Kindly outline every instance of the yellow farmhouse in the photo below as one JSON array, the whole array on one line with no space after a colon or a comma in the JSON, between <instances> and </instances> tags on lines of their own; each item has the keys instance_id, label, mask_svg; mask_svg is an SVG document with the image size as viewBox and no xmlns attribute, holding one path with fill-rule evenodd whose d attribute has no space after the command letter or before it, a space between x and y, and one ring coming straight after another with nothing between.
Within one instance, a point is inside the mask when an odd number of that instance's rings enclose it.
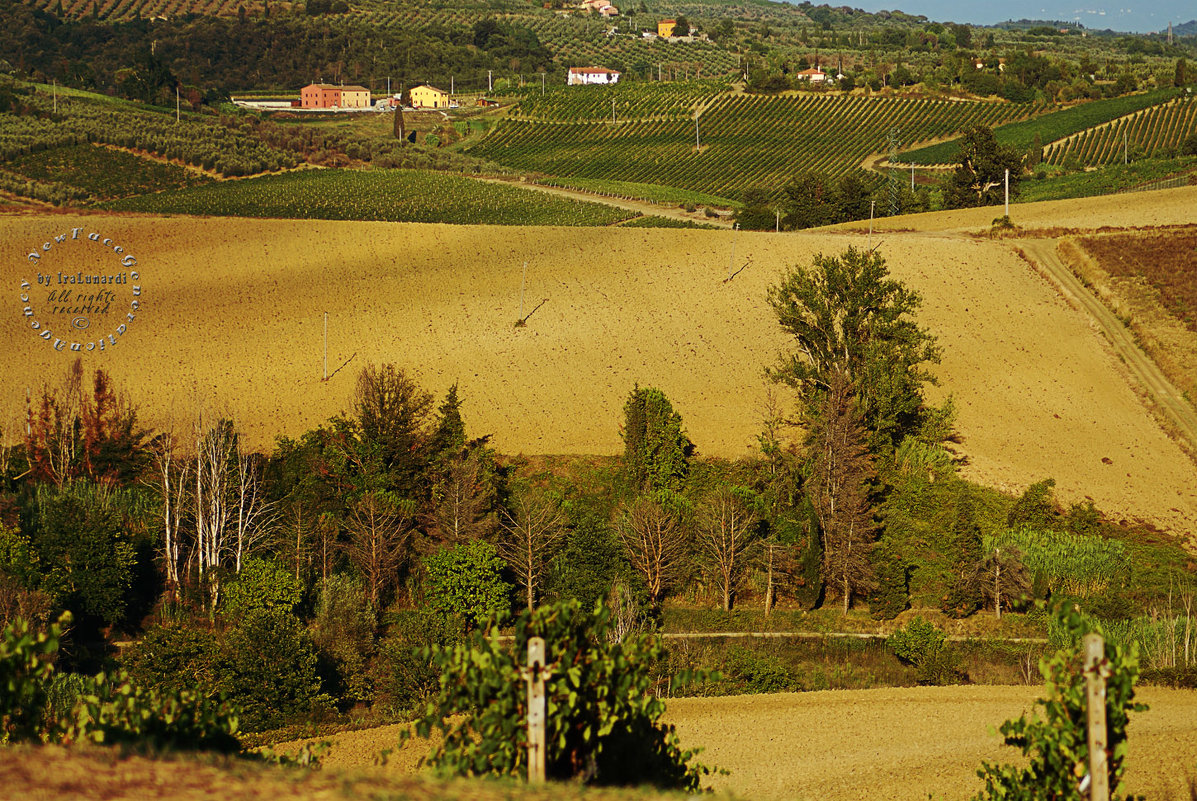
<instances>
[{"instance_id":1,"label":"yellow farmhouse","mask_svg":"<svg viewBox=\"0 0 1197 801\"><path fill-rule=\"evenodd\" d=\"M449 94L431 85L424 84L411 88L410 93L412 106L416 108L428 108L433 109L448 108L450 104Z\"/></svg>"}]
</instances>

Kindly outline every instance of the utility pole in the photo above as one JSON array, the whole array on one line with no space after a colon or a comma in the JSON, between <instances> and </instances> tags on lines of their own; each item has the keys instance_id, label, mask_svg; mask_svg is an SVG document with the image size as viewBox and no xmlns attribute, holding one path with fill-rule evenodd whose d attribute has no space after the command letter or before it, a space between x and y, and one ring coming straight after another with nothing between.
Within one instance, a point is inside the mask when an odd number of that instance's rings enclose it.
<instances>
[{"instance_id":1,"label":"utility pole","mask_svg":"<svg viewBox=\"0 0 1197 801\"><path fill-rule=\"evenodd\" d=\"M912 194L915 190L915 167L913 162L911 162L911 188Z\"/></svg>"},{"instance_id":2,"label":"utility pole","mask_svg":"<svg viewBox=\"0 0 1197 801\"><path fill-rule=\"evenodd\" d=\"M871 243L872 239L875 202L875 200L870 200L870 220L869 225L868 248L871 253L872 247Z\"/></svg>"},{"instance_id":3,"label":"utility pole","mask_svg":"<svg viewBox=\"0 0 1197 801\"><path fill-rule=\"evenodd\" d=\"M328 322L328 313L324 311L324 336L323 340L324 344L323 351L323 380L328 381L327 360L327 344Z\"/></svg>"},{"instance_id":4,"label":"utility pole","mask_svg":"<svg viewBox=\"0 0 1197 801\"><path fill-rule=\"evenodd\" d=\"M616 105L614 97L612 100L612 118L613 126L616 122L616 109L615 107Z\"/></svg>"},{"instance_id":5,"label":"utility pole","mask_svg":"<svg viewBox=\"0 0 1197 801\"><path fill-rule=\"evenodd\" d=\"M523 270L521 283L520 306L520 320L524 319L523 311L524 309L524 301L526 281L527 261L523 261Z\"/></svg>"},{"instance_id":6,"label":"utility pole","mask_svg":"<svg viewBox=\"0 0 1197 801\"><path fill-rule=\"evenodd\" d=\"M493 75L491 70L488 69L488 93L493 92L493 84L492 79Z\"/></svg>"},{"instance_id":7,"label":"utility pole","mask_svg":"<svg viewBox=\"0 0 1197 801\"><path fill-rule=\"evenodd\" d=\"M731 251L731 255L729 259L728 276L727 281L731 281L733 274L733 267L734 263L736 239L737 238L739 226L737 222L733 226L733 239Z\"/></svg>"},{"instance_id":8,"label":"utility pole","mask_svg":"<svg viewBox=\"0 0 1197 801\"><path fill-rule=\"evenodd\" d=\"M1007 218L1009 217L1009 176L1010 172L1007 167L1005 170L1005 206L1004 213Z\"/></svg>"},{"instance_id":9,"label":"utility pole","mask_svg":"<svg viewBox=\"0 0 1197 801\"><path fill-rule=\"evenodd\" d=\"M542 80L542 97L545 93L545 74L546 73L542 72L540 73Z\"/></svg>"},{"instance_id":10,"label":"utility pole","mask_svg":"<svg viewBox=\"0 0 1197 801\"><path fill-rule=\"evenodd\" d=\"M450 94L451 96L455 94L455 76L451 76L451 89Z\"/></svg>"},{"instance_id":11,"label":"utility pole","mask_svg":"<svg viewBox=\"0 0 1197 801\"><path fill-rule=\"evenodd\" d=\"M180 95L178 86L176 84L176 123L180 123Z\"/></svg>"},{"instance_id":12,"label":"utility pole","mask_svg":"<svg viewBox=\"0 0 1197 801\"><path fill-rule=\"evenodd\" d=\"M779 233L780 227L780 211L775 209L775 218L776 216L775 225L775 233Z\"/></svg>"},{"instance_id":13,"label":"utility pole","mask_svg":"<svg viewBox=\"0 0 1197 801\"><path fill-rule=\"evenodd\" d=\"M1128 164L1128 131L1124 127L1124 165Z\"/></svg>"},{"instance_id":14,"label":"utility pole","mask_svg":"<svg viewBox=\"0 0 1197 801\"><path fill-rule=\"evenodd\" d=\"M56 115L57 113L57 105L56 82L55 78L52 83L53 106L53 110Z\"/></svg>"},{"instance_id":15,"label":"utility pole","mask_svg":"<svg viewBox=\"0 0 1197 801\"><path fill-rule=\"evenodd\" d=\"M700 153L699 125L699 115L696 113L694 120L695 124L696 142L696 153Z\"/></svg>"}]
</instances>

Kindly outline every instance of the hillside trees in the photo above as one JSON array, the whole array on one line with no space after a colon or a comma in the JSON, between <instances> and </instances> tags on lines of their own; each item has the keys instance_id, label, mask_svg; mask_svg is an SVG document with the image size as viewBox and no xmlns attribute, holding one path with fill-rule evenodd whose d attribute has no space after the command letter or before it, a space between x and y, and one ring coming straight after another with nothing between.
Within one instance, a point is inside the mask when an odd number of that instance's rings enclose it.
<instances>
[{"instance_id":1,"label":"hillside trees","mask_svg":"<svg viewBox=\"0 0 1197 801\"><path fill-rule=\"evenodd\" d=\"M867 218L870 210L870 187L856 174L849 174L836 178L820 173L807 171L798 174L783 188L782 222L787 229L799 229Z\"/></svg>"},{"instance_id":2,"label":"hillside trees","mask_svg":"<svg viewBox=\"0 0 1197 801\"><path fill-rule=\"evenodd\" d=\"M891 450L907 435L914 433L925 419L922 385L933 380L925 365L939 361L933 337L913 319L922 302L918 294L891 277L880 254L849 248L838 256L815 255L811 267L796 267L769 291L769 301L782 327L793 337L795 352L783 355L778 364L769 371L771 377L796 389L804 416L814 418L837 375L851 385L873 448Z\"/></svg>"},{"instance_id":3,"label":"hillside trees","mask_svg":"<svg viewBox=\"0 0 1197 801\"><path fill-rule=\"evenodd\" d=\"M564 536L564 520L556 501L545 493L531 488L525 488L514 497L511 510L504 510L501 516L501 533L498 547L500 555L505 559L523 591L526 607L529 611L535 608L536 599L543 586L548 560Z\"/></svg>"},{"instance_id":4,"label":"hillside trees","mask_svg":"<svg viewBox=\"0 0 1197 801\"><path fill-rule=\"evenodd\" d=\"M874 586L870 557L876 534L869 497L869 486L874 473L866 442L866 432L847 377L837 372L832 378L809 438L812 460L811 472L807 490L818 518L824 541L823 580L839 593L844 615L848 612L853 597L866 592Z\"/></svg>"},{"instance_id":5,"label":"hillside trees","mask_svg":"<svg viewBox=\"0 0 1197 801\"><path fill-rule=\"evenodd\" d=\"M672 583L682 574L688 554L688 537L676 514L655 498L643 496L633 501L616 523L617 531L632 569L644 582L652 605L659 604Z\"/></svg>"},{"instance_id":6,"label":"hillside trees","mask_svg":"<svg viewBox=\"0 0 1197 801\"><path fill-rule=\"evenodd\" d=\"M944 196L947 208L960 208L1000 204L1003 200L1006 171L1009 171L1010 191L1011 197L1016 197L1023 166L1022 156L1017 149L998 144L990 128L983 126L975 126L966 132L960 143L957 167L945 181Z\"/></svg>"},{"instance_id":7,"label":"hillside trees","mask_svg":"<svg viewBox=\"0 0 1197 801\"><path fill-rule=\"evenodd\" d=\"M753 510L732 487L721 486L712 491L702 502L698 512L697 535L698 546L718 586L724 611L730 611L760 539L758 520Z\"/></svg>"},{"instance_id":8,"label":"hillside trees","mask_svg":"<svg viewBox=\"0 0 1197 801\"><path fill-rule=\"evenodd\" d=\"M687 471L688 461L695 447L683 431L681 418L663 392L654 388L642 388L636 385L625 403L624 410L625 420L622 433L625 445L625 465L629 486L637 493L677 490Z\"/></svg>"}]
</instances>

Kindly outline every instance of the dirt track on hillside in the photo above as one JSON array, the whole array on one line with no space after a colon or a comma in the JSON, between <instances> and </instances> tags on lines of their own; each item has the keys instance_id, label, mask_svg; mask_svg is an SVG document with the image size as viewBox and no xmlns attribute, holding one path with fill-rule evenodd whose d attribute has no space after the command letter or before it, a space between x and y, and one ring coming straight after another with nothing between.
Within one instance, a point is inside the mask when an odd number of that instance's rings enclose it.
<instances>
[{"instance_id":1,"label":"dirt track on hillside","mask_svg":"<svg viewBox=\"0 0 1197 801\"><path fill-rule=\"evenodd\" d=\"M967 799L982 788L975 774L982 761L1015 762L1017 750L1003 746L996 729L1002 722L1030 710L1042 687L960 686L825 692L669 700L665 720L676 725L684 747L703 747L700 762L731 771L729 776L712 777L710 784L739 798L762 801L886 799L913 801ZM1151 799L1181 798L1186 774L1197 777L1197 692L1147 688L1138 694L1152 709L1132 715L1126 791L1148 794ZM338 734L324 762L332 769L371 765L380 749L394 747L400 726ZM428 745L416 740L393 754L383 772L410 773ZM298 744L288 744L277 749L284 753Z\"/></svg>"},{"instance_id":2,"label":"dirt track on hillside","mask_svg":"<svg viewBox=\"0 0 1197 801\"><path fill-rule=\"evenodd\" d=\"M200 406L233 417L251 445L268 448L279 434L296 436L348 408L357 369L367 362L395 361L438 395L457 381L469 435L493 434L496 447L509 454L618 454L623 401L635 383L660 387L671 399L700 455L737 457L753 453L767 395L763 370L787 344L764 299L785 268L865 239L842 231L774 235L706 231L533 228L375 223L25 214L0 217L0 284L9 287L8 312L0 314L0 427L18 432L27 391L60 381L72 357L54 351L25 326L18 296L19 280L32 277L26 256L38 243L77 224L126 244L144 266L144 309L116 348L84 356L86 367L105 367L141 409L143 422L187 433ZM1050 475L1065 503L1090 497L1109 515L1143 519L1187 535L1197 519L1197 469L1162 431L1124 376L1125 370L1088 317L1070 305L1006 243L932 232L883 233L876 241L894 274L923 294L921 320L938 338L944 355L933 396L954 395L966 476L1013 492ZM1103 204L1100 219L1109 224L1180 217L1174 206L1197 196L1186 189L1149 193L1151 202L1117 217ZM528 260L524 313L541 303L523 328L517 328L523 261ZM328 361L331 381L321 381L323 312L329 312ZM741 272L726 284L729 266ZM930 229L930 219L909 218Z\"/></svg>"},{"instance_id":3,"label":"dirt track on hillside","mask_svg":"<svg viewBox=\"0 0 1197 801\"><path fill-rule=\"evenodd\" d=\"M1116 353L1177 433L1188 441L1193 451L1197 453L1197 414L1183 395L1136 343L1132 333L1096 295L1084 286L1060 258L1055 240L1019 240L1018 246L1030 259L1046 271L1065 297L1076 302L1096 323Z\"/></svg>"}]
</instances>

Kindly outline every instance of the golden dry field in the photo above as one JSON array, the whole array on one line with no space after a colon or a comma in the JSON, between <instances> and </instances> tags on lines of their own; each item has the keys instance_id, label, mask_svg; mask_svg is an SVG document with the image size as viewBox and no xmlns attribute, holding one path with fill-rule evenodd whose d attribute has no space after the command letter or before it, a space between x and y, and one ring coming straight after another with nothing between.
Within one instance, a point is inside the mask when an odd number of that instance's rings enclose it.
<instances>
[{"instance_id":1,"label":"golden dry field","mask_svg":"<svg viewBox=\"0 0 1197 801\"><path fill-rule=\"evenodd\" d=\"M891 799L895 801L955 800L969 798L983 788L975 773L983 760L996 763L1017 761L1018 750L1003 745L997 726L1030 710L1043 687L975 685L815 692L669 700L664 720L676 726L684 748L703 747L700 762L730 771L729 775L712 777L705 783L736 798L764 801ZM1197 692L1150 687L1139 689L1136 698L1150 705L1147 712L1131 713L1125 791L1155 799L1186 798L1186 777L1197 779ZM374 764L374 756L385 748L395 749L385 767L374 769L387 776L409 775L429 749L426 741L414 740L395 750L401 725L345 733L327 738L332 744L322 761L328 770L362 769ZM293 753L301 742L278 745L278 753Z\"/></svg>"},{"instance_id":2,"label":"golden dry field","mask_svg":"<svg viewBox=\"0 0 1197 801\"><path fill-rule=\"evenodd\" d=\"M119 267L115 253L87 241L55 243L36 265L26 254L76 226L112 240L138 259L141 308L116 346L82 355L86 367L104 367L140 407L148 425L187 429L200 407L230 415L254 445L267 448L277 434L297 435L346 408L358 366L391 360L416 374L436 394L458 381L470 435L493 433L495 446L509 454L616 453L623 401L635 382L661 387L670 397L702 454L735 457L752 451L767 392L762 370L786 343L765 302L766 289L786 266L866 240L848 230L776 235L711 231L527 228L307 221L46 215L0 215L0 280L7 289L8 311L0 315L0 420L18 432L26 391L60 381L72 357L38 338L22 314L19 282L45 275ZM894 230L874 236L893 273L924 296L923 322L938 336L944 354L935 397L955 396L967 476L1012 491L1052 475L1065 502L1089 497L1112 516L1143 519L1188 536L1197 517L1197 469L1154 420L1094 324L1012 250L1017 241L979 239L959 233L982 230L1000 210L985 209L893 219ZM1166 225L1193 220L1197 188L1015 207L1015 223L1037 228ZM328 370L352 361L327 382L321 381L323 313L328 312ZM111 310L76 338L116 327ZM518 329L523 262L528 261L523 313L536 309ZM72 317L47 318L56 337ZM48 309L47 286L33 287L41 309ZM729 264L742 271L726 284Z\"/></svg>"}]
</instances>

